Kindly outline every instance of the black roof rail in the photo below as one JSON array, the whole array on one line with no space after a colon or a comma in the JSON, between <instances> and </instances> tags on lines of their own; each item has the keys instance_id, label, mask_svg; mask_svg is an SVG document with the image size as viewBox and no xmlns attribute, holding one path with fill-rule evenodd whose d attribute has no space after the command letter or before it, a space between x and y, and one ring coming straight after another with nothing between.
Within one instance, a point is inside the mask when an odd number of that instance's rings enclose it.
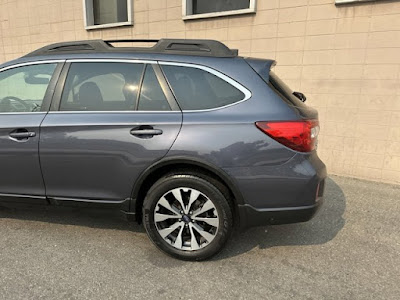
<instances>
[{"instance_id":1,"label":"black roof rail","mask_svg":"<svg viewBox=\"0 0 400 300\"><path fill-rule=\"evenodd\" d=\"M124 52L134 52L149 53L168 54L191 55L199 56L220 57L234 57L238 55L238 50L230 49L224 44L218 41L212 40L180 39L162 39L158 40L152 39L123 39L119 40L90 40L67 42L52 44L34 51L26 55L27 57L47 55L64 54L73 54L99 52L103 53ZM113 43L156 43L151 47L114 47Z\"/></svg>"}]
</instances>

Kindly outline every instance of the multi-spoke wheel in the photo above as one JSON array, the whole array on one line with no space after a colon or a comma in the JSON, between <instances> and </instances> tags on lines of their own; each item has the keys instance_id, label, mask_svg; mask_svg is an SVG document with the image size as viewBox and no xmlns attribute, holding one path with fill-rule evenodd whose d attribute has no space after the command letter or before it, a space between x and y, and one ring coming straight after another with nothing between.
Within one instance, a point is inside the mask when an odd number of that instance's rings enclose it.
<instances>
[{"instance_id":1,"label":"multi-spoke wheel","mask_svg":"<svg viewBox=\"0 0 400 300\"><path fill-rule=\"evenodd\" d=\"M209 257L219 252L230 234L232 226L232 213L227 200L218 188L204 178L191 175L171 175L162 178L154 184L148 193L144 203L143 211L145 228L152 241L162 250L173 256L183 259L201 260Z\"/></svg>"},{"instance_id":2,"label":"multi-spoke wheel","mask_svg":"<svg viewBox=\"0 0 400 300\"><path fill-rule=\"evenodd\" d=\"M198 190L186 187L178 187L169 191L160 198L156 205L156 209L154 212L154 219L156 227L160 236L174 247L181 250L197 250L209 244L214 239L219 227L219 220L217 210L212 201L205 195Z\"/></svg>"}]
</instances>

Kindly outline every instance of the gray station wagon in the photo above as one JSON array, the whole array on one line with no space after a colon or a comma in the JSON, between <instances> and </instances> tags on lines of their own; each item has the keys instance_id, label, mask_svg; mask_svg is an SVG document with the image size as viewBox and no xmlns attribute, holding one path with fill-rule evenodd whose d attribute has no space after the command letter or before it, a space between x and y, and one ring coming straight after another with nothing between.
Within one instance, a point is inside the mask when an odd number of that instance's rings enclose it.
<instances>
[{"instance_id":1,"label":"gray station wagon","mask_svg":"<svg viewBox=\"0 0 400 300\"><path fill-rule=\"evenodd\" d=\"M317 111L304 104L305 98L302 93L292 91L270 70L276 63L272 60L239 57L238 52L217 41L207 40L160 40L79 41L49 45L23 57L0 65L0 198L4 203L24 200L29 203L39 202L48 205L70 205L84 202L119 209L143 223L149 237L158 248L170 255L184 260L200 260L208 258L221 250L234 228L307 221L313 216L322 202L326 169L316 152L319 127ZM137 42L154 42L152 47L130 47ZM128 47L116 47L125 42L130 43Z\"/></svg>"}]
</instances>

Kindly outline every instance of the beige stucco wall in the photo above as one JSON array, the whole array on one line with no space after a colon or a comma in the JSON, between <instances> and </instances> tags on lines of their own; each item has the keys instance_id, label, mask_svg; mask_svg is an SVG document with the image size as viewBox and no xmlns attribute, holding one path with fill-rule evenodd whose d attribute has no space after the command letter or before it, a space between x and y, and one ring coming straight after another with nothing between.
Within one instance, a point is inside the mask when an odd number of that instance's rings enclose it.
<instances>
[{"instance_id":1,"label":"beige stucco wall","mask_svg":"<svg viewBox=\"0 0 400 300\"><path fill-rule=\"evenodd\" d=\"M308 95L308 104L318 108L320 113L321 127L319 154L326 163L330 173L400 184L400 1L381 1L335 7L334 0L257 0L257 14L183 22L181 16L182 0L133 0L134 26L90 31L84 29L82 0L0 0L0 63L14 58L49 43L70 40L101 38L105 39L124 38L158 38L165 37L188 38L207 38L220 40L234 48L239 48L241 55L276 59L278 63L276 70L294 89L302 91Z\"/></svg>"}]
</instances>

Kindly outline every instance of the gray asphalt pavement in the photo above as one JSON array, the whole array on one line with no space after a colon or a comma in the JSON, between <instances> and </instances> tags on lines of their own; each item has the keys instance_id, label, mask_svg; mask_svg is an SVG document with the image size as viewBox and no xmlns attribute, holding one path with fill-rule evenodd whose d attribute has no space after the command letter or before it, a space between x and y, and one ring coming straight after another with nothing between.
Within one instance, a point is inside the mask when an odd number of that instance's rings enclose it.
<instances>
[{"instance_id":1,"label":"gray asphalt pavement","mask_svg":"<svg viewBox=\"0 0 400 300\"><path fill-rule=\"evenodd\" d=\"M168 257L157 250L147 238L142 227L128 222L117 213L104 211L54 207L43 210L0 208L0 299L7 299L290 299L400 299L400 186L389 185L333 176L327 182L325 204L317 216L307 223L256 228L234 235L224 251L210 261L196 263L179 261Z\"/></svg>"}]
</instances>

